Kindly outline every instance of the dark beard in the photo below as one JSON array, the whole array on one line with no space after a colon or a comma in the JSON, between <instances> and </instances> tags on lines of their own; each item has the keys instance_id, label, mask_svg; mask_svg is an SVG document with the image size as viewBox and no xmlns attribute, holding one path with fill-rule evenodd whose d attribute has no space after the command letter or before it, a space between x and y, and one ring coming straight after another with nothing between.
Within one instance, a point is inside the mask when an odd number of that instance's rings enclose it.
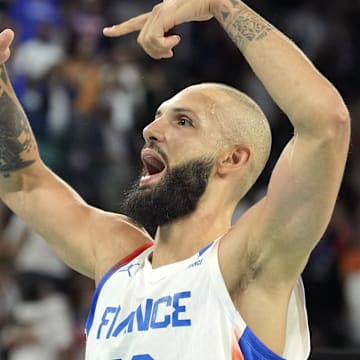
<instances>
[{"instance_id":1,"label":"dark beard","mask_svg":"<svg viewBox=\"0 0 360 360\"><path fill-rule=\"evenodd\" d=\"M128 216L140 224L152 235L154 235L158 226L164 225L191 214L196 208L201 197L205 192L211 171L214 164L214 160L209 158L193 160L185 164L166 170L167 172L160 181L152 188L146 187L141 189L138 180L126 194L121 207L121 213Z\"/></svg>"}]
</instances>

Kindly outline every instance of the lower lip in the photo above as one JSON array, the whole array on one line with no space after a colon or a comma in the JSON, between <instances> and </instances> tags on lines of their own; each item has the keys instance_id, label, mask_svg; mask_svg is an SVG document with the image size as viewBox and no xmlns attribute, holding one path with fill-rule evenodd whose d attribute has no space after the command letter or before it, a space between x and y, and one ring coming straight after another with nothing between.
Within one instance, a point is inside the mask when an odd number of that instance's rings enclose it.
<instances>
[{"instance_id":1,"label":"lower lip","mask_svg":"<svg viewBox=\"0 0 360 360\"><path fill-rule=\"evenodd\" d=\"M157 183L162 177L165 172L164 170L159 173L152 175L146 175L141 177L139 182L140 186L143 186Z\"/></svg>"}]
</instances>

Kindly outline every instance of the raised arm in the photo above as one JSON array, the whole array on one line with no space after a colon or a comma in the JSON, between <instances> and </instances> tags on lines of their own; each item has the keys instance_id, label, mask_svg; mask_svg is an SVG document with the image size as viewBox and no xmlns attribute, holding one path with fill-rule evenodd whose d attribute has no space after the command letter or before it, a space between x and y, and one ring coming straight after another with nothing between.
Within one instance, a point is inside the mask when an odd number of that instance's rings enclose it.
<instances>
[{"instance_id":1,"label":"raised arm","mask_svg":"<svg viewBox=\"0 0 360 360\"><path fill-rule=\"evenodd\" d=\"M25 115L12 88L4 63L10 57L10 46L14 37L13 31L6 30L0 34L0 64L2 64L0 68L0 127L1 141L0 188L2 193L9 192L15 192L22 187L21 177L19 172L15 175L11 174L20 170L25 170L35 163L39 157L36 144L32 132Z\"/></svg>"},{"instance_id":2,"label":"raised arm","mask_svg":"<svg viewBox=\"0 0 360 360\"><path fill-rule=\"evenodd\" d=\"M346 161L350 134L350 123L348 111L339 93L329 81L325 79L293 42L251 9L241 0L172 0L158 5L150 12L103 30L107 36L118 36L133 31L140 31L138 41L148 54L155 58L173 57L172 49L180 42L180 37L174 35L166 37L166 32L176 25L184 22L205 20L215 16L244 56L255 73L279 107L285 112L294 127L294 136L284 150L272 174L266 197L252 208L235 226L223 243L221 252L234 261L225 261L224 270L229 287L236 286L237 274L241 273L244 261L239 261L243 254L244 238L248 238L248 250L258 255L257 266L268 269L262 273L267 281L281 278L288 283L293 283L302 270L310 252L320 239L326 228L330 219L339 189Z\"/></svg>"},{"instance_id":3,"label":"raised arm","mask_svg":"<svg viewBox=\"0 0 360 360\"><path fill-rule=\"evenodd\" d=\"M336 200L345 167L350 137L350 123L348 111L336 89L319 73L299 49L286 37L243 3L236 0L222 0L216 11L217 18L239 48L256 74L278 105L286 114L294 127L294 135L283 151L272 173L266 196L240 219L221 246L219 252L224 278L230 291L238 302L238 309L259 338L281 354L283 350L290 293L304 268L312 250L321 238L329 222ZM237 274L245 274L242 278Z\"/></svg>"},{"instance_id":4,"label":"raised arm","mask_svg":"<svg viewBox=\"0 0 360 360\"><path fill-rule=\"evenodd\" d=\"M240 50L273 99L288 117L294 128L294 136L284 150L273 171L265 198L252 208L235 226L248 233L250 245L255 247L255 253L260 254L259 265L267 269L263 274L266 281L283 279L286 283L293 282L301 273L311 251L322 236L329 222L336 200L343 174L348 151L350 132L350 121L347 109L339 93L329 81L319 72L294 43L241 1L235 0L221 0L214 10L216 17ZM235 242L229 242L229 252L234 251Z\"/></svg>"},{"instance_id":5,"label":"raised arm","mask_svg":"<svg viewBox=\"0 0 360 360\"><path fill-rule=\"evenodd\" d=\"M0 35L0 195L5 204L21 217L37 232L44 237L63 260L74 269L92 278L98 278L116 262L140 245L145 241L144 236L132 226L121 216L104 212L90 206L72 189L45 166L41 160L37 149L37 145L25 114L14 93L4 64L10 55L10 46L14 36L12 30L5 30Z\"/></svg>"}]
</instances>

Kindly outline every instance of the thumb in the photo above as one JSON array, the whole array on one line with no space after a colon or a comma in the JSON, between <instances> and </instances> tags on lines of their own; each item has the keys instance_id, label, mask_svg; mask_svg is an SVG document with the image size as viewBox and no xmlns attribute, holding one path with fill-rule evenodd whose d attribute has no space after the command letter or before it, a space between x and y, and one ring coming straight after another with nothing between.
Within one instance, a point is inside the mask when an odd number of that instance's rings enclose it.
<instances>
[{"instance_id":1,"label":"thumb","mask_svg":"<svg viewBox=\"0 0 360 360\"><path fill-rule=\"evenodd\" d=\"M4 29L0 34L0 51L4 51L6 49L10 46L14 39L14 32L10 29Z\"/></svg>"},{"instance_id":2,"label":"thumb","mask_svg":"<svg viewBox=\"0 0 360 360\"><path fill-rule=\"evenodd\" d=\"M0 33L0 64L4 64L7 61L10 56L10 46L14 38L14 33L11 29L6 29Z\"/></svg>"},{"instance_id":3,"label":"thumb","mask_svg":"<svg viewBox=\"0 0 360 360\"><path fill-rule=\"evenodd\" d=\"M181 39L182 38L178 35L171 35L163 38L163 47L166 49L168 49L167 53L162 57L167 58L169 58L173 56L173 51L172 49L180 43Z\"/></svg>"}]
</instances>

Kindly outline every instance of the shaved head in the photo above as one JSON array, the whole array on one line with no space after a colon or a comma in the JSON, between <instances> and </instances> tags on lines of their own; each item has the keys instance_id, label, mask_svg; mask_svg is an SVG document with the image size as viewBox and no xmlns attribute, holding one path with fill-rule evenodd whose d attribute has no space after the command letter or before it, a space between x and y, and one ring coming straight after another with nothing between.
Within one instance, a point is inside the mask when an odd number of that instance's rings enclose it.
<instances>
[{"instance_id":1,"label":"shaved head","mask_svg":"<svg viewBox=\"0 0 360 360\"><path fill-rule=\"evenodd\" d=\"M267 118L261 109L250 97L238 90L225 84L213 83L204 83L188 87L183 91L191 91L200 92L204 95L209 98L210 111L218 124L220 129L219 146L243 144L250 149L250 170L247 177L247 181L242 183L242 192L247 192L254 183L263 170L269 157L271 146L271 130Z\"/></svg>"}]
</instances>

